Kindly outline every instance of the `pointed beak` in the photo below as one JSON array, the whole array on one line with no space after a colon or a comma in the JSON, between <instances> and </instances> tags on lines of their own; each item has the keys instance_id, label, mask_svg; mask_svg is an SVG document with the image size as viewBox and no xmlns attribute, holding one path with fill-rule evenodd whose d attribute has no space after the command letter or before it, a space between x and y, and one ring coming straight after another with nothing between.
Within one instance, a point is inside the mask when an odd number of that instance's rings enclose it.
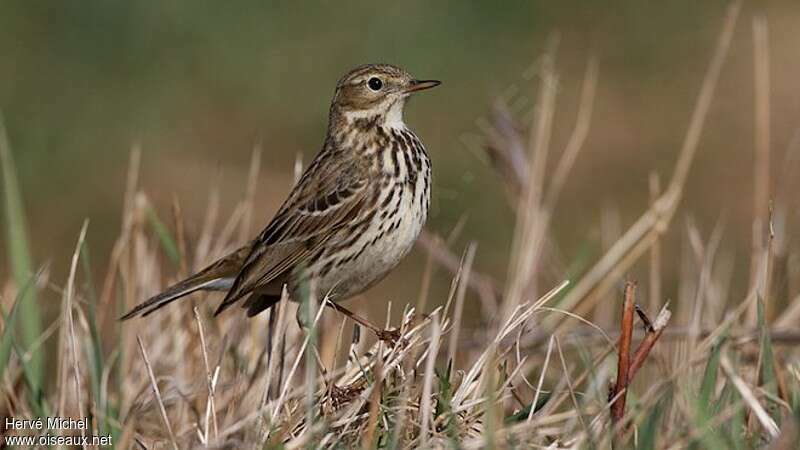
<instances>
[{"instance_id":1,"label":"pointed beak","mask_svg":"<svg viewBox=\"0 0 800 450\"><path fill-rule=\"evenodd\" d=\"M441 84L441 82L437 80L412 80L409 85L405 90L406 93L410 93L423 90L429 89L437 86Z\"/></svg>"}]
</instances>

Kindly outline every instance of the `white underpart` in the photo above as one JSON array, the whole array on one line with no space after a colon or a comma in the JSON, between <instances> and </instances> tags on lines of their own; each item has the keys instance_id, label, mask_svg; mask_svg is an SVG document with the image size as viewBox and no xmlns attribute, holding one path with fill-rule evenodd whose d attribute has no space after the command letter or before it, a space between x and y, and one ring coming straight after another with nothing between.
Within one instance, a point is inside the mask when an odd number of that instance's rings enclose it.
<instances>
[{"instance_id":1,"label":"white underpart","mask_svg":"<svg viewBox=\"0 0 800 450\"><path fill-rule=\"evenodd\" d=\"M405 98L398 98L392 105L389 109L385 117L384 122L384 126L397 129L405 129L405 125L403 121L403 112L404 108Z\"/></svg>"},{"instance_id":2,"label":"white underpart","mask_svg":"<svg viewBox=\"0 0 800 450\"><path fill-rule=\"evenodd\" d=\"M374 116L375 112L372 110L346 110L344 113L345 117L350 121L357 119L365 118Z\"/></svg>"}]
</instances>

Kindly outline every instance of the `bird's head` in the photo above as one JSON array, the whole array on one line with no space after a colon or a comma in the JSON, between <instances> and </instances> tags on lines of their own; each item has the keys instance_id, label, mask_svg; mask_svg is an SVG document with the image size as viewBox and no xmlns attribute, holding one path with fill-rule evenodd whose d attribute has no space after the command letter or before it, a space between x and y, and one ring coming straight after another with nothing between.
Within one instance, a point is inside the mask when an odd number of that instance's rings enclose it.
<instances>
[{"instance_id":1,"label":"bird's head","mask_svg":"<svg viewBox=\"0 0 800 450\"><path fill-rule=\"evenodd\" d=\"M403 109L406 99L413 93L434 87L441 83L436 80L417 80L404 70L396 66L385 64L371 64L358 67L350 71L340 79L337 85L331 108L332 117L339 116L349 121L360 120L366 123L373 123L391 126L401 126Z\"/></svg>"}]
</instances>

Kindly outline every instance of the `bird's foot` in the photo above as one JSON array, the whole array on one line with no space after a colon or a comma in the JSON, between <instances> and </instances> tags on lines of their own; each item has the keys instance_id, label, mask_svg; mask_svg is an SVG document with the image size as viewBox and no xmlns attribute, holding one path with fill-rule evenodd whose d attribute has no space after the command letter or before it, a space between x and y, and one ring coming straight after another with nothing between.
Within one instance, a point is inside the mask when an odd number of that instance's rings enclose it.
<instances>
[{"instance_id":1,"label":"bird's foot","mask_svg":"<svg viewBox=\"0 0 800 450\"><path fill-rule=\"evenodd\" d=\"M330 385L330 391L329 396L331 405L335 411L348 404L360 394L364 389L363 383L357 382L352 383L352 384L341 387L334 384Z\"/></svg>"},{"instance_id":2,"label":"bird's foot","mask_svg":"<svg viewBox=\"0 0 800 450\"><path fill-rule=\"evenodd\" d=\"M402 334L399 329L393 328L394 329L374 330L374 331L379 340L385 342L392 346L398 345L396 344L401 341Z\"/></svg>"}]
</instances>

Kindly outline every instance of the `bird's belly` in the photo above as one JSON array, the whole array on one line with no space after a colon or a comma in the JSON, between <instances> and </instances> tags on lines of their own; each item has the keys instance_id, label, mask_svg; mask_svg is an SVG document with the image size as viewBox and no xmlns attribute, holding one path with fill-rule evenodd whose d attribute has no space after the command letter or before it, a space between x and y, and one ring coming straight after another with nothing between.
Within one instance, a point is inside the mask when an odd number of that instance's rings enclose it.
<instances>
[{"instance_id":1,"label":"bird's belly","mask_svg":"<svg viewBox=\"0 0 800 450\"><path fill-rule=\"evenodd\" d=\"M330 292L334 299L343 300L364 291L379 281L390 271L397 266L404 256L410 251L424 224L427 213L427 199L417 195L399 208L399 213L382 220L376 219L381 215L376 213L376 218L347 253L339 257L334 269L321 276L319 283L322 293Z\"/></svg>"},{"instance_id":2,"label":"bird's belly","mask_svg":"<svg viewBox=\"0 0 800 450\"><path fill-rule=\"evenodd\" d=\"M334 272L321 281L321 287L329 286L335 297L343 299L362 292L384 277L387 273L397 266L403 257L409 252L421 229L422 222L410 217L400 219L399 224L394 231L387 232L384 236L375 240L380 232L364 234L356 248L365 248L358 256L344 263Z\"/></svg>"}]
</instances>

